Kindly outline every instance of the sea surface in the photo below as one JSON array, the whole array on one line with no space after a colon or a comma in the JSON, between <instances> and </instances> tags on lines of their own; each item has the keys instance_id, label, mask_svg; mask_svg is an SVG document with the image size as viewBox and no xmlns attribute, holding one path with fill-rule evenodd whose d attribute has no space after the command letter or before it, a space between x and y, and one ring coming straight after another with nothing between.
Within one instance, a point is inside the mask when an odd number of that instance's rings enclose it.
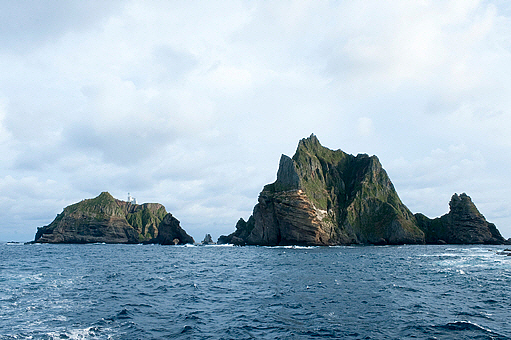
<instances>
[{"instance_id":1,"label":"sea surface","mask_svg":"<svg viewBox=\"0 0 511 340\"><path fill-rule=\"evenodd\" d=\"M381 246L296 248L288 247L181 246L92 244L86 245L22 245L0 244L0 339L329 339L511 339L511 257L496 254L503 246Z\"/></svg>"}]
</instances>

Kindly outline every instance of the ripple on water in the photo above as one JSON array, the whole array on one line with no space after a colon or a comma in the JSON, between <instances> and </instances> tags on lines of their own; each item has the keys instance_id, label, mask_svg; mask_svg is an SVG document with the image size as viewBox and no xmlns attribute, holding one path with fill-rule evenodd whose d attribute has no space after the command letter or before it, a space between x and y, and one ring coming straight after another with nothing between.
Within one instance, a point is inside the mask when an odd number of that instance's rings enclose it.
<instances>
[{"instance_id":1,"label":"ripple on water","mask_svg":"<svg viewBox=\"0 0 511 340\"><path fill-rule=\"evenodd\" d=\"M0 254L4 260L0 274L0 339L114 339L137 338L162 339L168 338L251 339L255 338L306 339L326 338L373 339L417 338L422 339L505 339L511 332L508 309L511 293L507 288L511 283L511 261L504 261L497 253L498 247L436 246L364 247L178 247L111 245L57 245L9 247L0 245Z\"/></svg>"}]
</instances>

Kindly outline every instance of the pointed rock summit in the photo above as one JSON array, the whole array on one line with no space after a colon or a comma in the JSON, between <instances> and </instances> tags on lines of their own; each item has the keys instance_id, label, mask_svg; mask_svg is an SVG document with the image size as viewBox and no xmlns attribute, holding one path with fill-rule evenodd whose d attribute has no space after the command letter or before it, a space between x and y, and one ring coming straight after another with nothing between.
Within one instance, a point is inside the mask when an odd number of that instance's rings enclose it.
<instances>
[{"instance_id":1,"label":"pointed rock summit","mask_svg":"<svg viewBox=\"0 0 511 340\"><path fill-rule=\"evenodd\" d=\"M301 140L293 157L281 156L276 182L265 186L260 194L252 215L248 221L239 220L234 233L219 238L218 243L230 243L240 245L334 245L357 244L414 244L433 243L440 239L432 234L440 233L446 243L455 240L487 242L489 235L495 240L504 241L494 226L485 221L474 205L467 204L466 195L452 197L450 217L442 217L441 223L419 214L415 215L402 203L390 179L376 156L361 154L354 156L339 150L331 150L321 145L317 137L313 133L310 137ZM484 232L474 225L480 226L486 223L488 232ZM457 236L447 237L443 235L444 229ZM482 234L476 238L473 234L476 229ZM466 236L457 235L461 229Z\"/></svg>"},{"instance_id":2,"label":"pointed rock summit","mask_svg":"<svg viewBox=\"0 0 511 340\"><path fill-rule=\"evenodd\" d=\"M454 194L449 204L450 212L436 219L430 219L421 214L415 214L420 227L425 233L427 243L472 244L505 244L507 243L493 223L489 223L479 211L468 195L464 193L460 195Z\"/></svg>"},{"instance_id":3,"label":"pointed rock summit","mask_svg":"<svg viewBox=\"0 0 511 340\"><path fill-rule=\"evenodd\" d=\"M424 243L424 234L418 227L414 216L402 203L385 171L376 156L370 157L364 154L356 156L347 154L340 150L331 150L322 146L314 134L309 137L301 140L293 157L282 155L275 182L264 187L249 223L237 222L242 232L236 232L221 240L225 242L230 237L242 238L247 244L270 245L312 245Z\"/></svg>"},{"instance_id":4,"label":"pointed rock summit","mask_svg":"<svg viewBox=\"0 0 511 340\"><path fill-rule=\"evenodd\" d=\"M107 192L103 192L97 198L87 199L67 207L47 226L38 228L35 238L34 243L128 243L150 243L173 244L175 239L181 244L194 242L193 238L187 234L179 225L179 221L166 211L164 206L158 203L145 203L140 205L118 200Z\"/></svg>"}]
</instances>

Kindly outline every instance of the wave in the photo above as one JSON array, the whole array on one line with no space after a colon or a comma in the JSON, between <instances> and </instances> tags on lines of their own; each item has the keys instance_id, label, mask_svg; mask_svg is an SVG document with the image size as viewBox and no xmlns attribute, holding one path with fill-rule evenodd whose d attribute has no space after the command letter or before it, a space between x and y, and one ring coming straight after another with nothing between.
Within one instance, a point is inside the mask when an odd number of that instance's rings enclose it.
<instances>
[{"instance_id":1,"label":"wave","mask_svg":"<svg viewBox=\"0 0 511 340\"><path fill-rule=\"evenodd\" d=\"M510 338L494 331L487 327L482 326L474 322L468 321L453 321L445 324L426 326L416 326L410 327L404 332L403 336L418 337L417 331L423 335L432 336L435 338L439 337L447 339L472 339L505 340L510 340Z\"/></svg>"}]
</instances>

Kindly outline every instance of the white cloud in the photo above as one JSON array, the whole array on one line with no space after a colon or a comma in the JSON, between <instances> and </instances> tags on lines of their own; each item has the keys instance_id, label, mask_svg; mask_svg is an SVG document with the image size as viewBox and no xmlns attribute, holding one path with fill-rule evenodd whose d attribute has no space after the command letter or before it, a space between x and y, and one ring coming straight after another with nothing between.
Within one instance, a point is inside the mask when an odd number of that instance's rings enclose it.
<instances>
[{"instance_id":1,"label":"white cloud","mask_svg":"<svg viewBox=\"0 0 511 340\"><path fill-rule=\"evenodd\" d=\"M358 132L360 136L366 137L372 135L374 132L374 125L372 119L367 117L362 117L358 119Z\"/></svg>"},{"instance_id":2,"label":"white cloud","mask_svg":"<svg viewBox=\"0 0 511 340\"><path fill-rule=\"evenodd\" d=\"M508 173L511 129L510 94L511 9L506 2L473 0L469 1L420 1L412 2L348 1L334 2L292 1L281 3L233 1L204 3L145 1L115 2L67 2L61 7L45 2L0 3L0 32L0 149L2 156L0 175L3 199L17 207L30 206L35 213L30 218L11 212L0 213L2 235L33 234L36 226L48 223L64 206L107 190L122 199L129 191L141 201L162 202L198 240L207 232L215 236L233 230L238 217L247 218L263 185L274 180L281 152L292 156L298 140L314 132L327 147L353 153L377 154L395 183L404 202L413 210L435 215L444 213L452 193L466 190L489 220L495 221L506 237L511 237L511 204L507 202L505 186L511 179ZM34 198L27 182L44 194ZM23 30L14 30L19 22L23 23Z\"/></svg>"}]
</instances>

